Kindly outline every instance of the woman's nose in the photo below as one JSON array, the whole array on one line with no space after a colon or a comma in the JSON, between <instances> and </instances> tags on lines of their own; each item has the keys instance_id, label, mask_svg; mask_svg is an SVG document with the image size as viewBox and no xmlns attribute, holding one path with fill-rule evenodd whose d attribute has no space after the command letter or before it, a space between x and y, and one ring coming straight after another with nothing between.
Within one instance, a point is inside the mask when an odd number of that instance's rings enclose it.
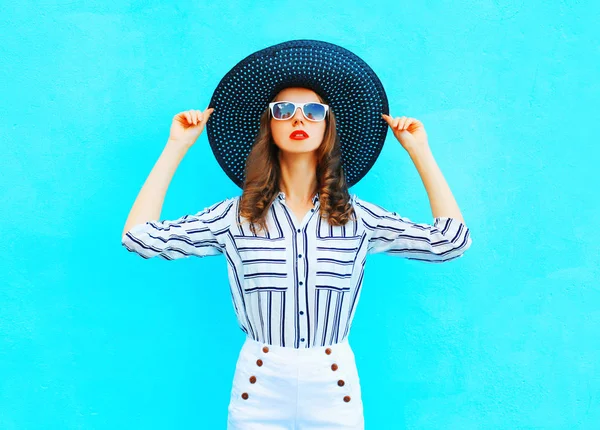
<instances>
[{"instance_id":1,"label":"woman's nose","mask_svg":"<svg viewBox=\"0 0 600 430\"><path fill-rule=\"evenodd\" d=\"M299 120L303 120L304 118L303 114L302 109L301 107L298 107L295 112L293 118L294 121Z\"/></svg>"}]
</instances>

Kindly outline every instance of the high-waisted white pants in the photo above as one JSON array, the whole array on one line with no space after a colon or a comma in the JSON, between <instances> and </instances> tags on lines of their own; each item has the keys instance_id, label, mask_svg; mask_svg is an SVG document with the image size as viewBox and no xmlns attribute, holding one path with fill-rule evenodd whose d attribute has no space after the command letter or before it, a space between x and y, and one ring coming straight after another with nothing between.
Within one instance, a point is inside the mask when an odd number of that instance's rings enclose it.
<instances>
[{"instance_id":1,"label":"high-waisted white pants","mask_svg":"<svg viewBox=\"0 0 600 430\"><path fill-rule=\"evenodd\" d=\"M246 338L237 362L228 410L228 430L328 430L345 429L360 430L364 429L364 422L360 383L354 355L347 338L340 343L330 346L298 349L268 345Z\"/></svg>"}]
</instances>

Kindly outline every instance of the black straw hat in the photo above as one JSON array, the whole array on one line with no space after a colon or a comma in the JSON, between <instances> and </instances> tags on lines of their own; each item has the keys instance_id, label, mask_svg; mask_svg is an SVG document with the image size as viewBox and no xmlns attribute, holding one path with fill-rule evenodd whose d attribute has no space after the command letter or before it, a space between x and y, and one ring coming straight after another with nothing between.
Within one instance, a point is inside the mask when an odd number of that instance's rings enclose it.
<instances>
[{"instance_id":1,"label":"black straw hat","mask_svg":"<svg viewBox=\"0 0 600 430\"><path fill-rule=\"evenodd\" d=\"M334 112L342 151L343 169L348 187L354 185L370 170L380 153L386 137L388 125L380 114L389 114L388 100L382 85L375 73L362 59L346 49L328 42L313 40L293 40L265 48L250 55L234 66L221 80L214 92L208 107L215 109L207 125L207 134L212 151L223 170L239 187L243 188L245 162L260 128L260 117L270 102L282 89L293 86L309 88L321 96Z\"/></svg>"}]
</instances>

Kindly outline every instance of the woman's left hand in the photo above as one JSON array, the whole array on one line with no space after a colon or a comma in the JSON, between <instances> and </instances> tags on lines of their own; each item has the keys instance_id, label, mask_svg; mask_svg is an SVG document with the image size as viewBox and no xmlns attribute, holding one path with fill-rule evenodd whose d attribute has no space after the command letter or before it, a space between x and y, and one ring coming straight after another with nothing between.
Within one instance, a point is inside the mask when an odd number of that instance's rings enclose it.
<instances>
[{"instance_id":1,"label":"woman's left hand","mask_svg":"<svg viewBox=\"0 0 600 430\"><path fill-rule=\"evenodd\" d=\"M395 137L401 144L407 152L412 153L424 149L428 149L428 141L426 132L423 124L418 119L403 116L394 118L386 114L382 114L383 119L386 121L391 128Z\"/></svg>"}]
</instances>

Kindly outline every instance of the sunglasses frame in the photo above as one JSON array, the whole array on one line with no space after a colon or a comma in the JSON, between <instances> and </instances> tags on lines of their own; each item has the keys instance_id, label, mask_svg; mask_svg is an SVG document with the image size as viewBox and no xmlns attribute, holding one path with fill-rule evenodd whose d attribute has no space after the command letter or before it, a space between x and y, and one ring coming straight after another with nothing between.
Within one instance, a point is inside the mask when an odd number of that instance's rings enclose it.
<instances>
[{"instance_id":1,"label":"sunglasses frame","mask_svg":"<svg viewBox=\"0 0 600 430\"><path fill-rule=\"evenodd\" d=\"M317 102L310 102L300 103L284 100L278 101L269 103L269 108L272 118L279 121L285 121L289 120L293 118L298 108L301 108L302 113L305 118L310 121L315 122L320 122L325 120L329 111L329 105L323 103ZM325 114L323 120L316 120L308 118L304 110L304 106L308 104L317 104L321 105L325 107ZM288 118L279 119L274 116L273 112L274 106L278 103L291 103L294 107L294 114Z\"/></svg>"}]
</instances>

